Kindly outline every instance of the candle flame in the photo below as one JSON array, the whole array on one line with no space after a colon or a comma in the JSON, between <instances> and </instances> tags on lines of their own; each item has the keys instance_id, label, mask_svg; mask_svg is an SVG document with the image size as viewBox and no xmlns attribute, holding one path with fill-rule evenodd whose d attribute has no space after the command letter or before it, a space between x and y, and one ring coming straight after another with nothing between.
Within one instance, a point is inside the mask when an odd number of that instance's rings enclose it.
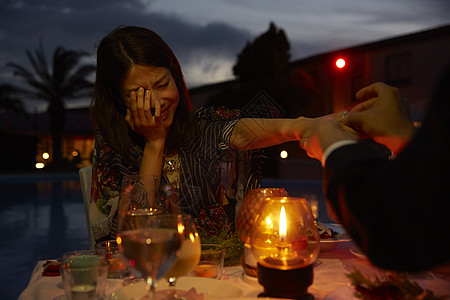
<instances>
[{"instance_id":1,"label":"candle flame","mask_svg":"<svg viewBox=\"0 0 450 300\"><path fill-rule=\"evenodd\" d=\"M280 239L283 243L286 239L287 231L287 224L285 208L284 206L281 207L280 216L280 220L279 231Z\"/></svg>"},{"instance_id":2,"label":"candle flame","mask_svg":"<svg viewBox=\"0 0 450 300\"><path fill-rule=\"evenodd\" d=\"M193 233L190 233L189 236L190 241L193 243L195 242L195 237Z\"/></svg>"},{"instance_id":3,"label":"candle flame","mask_svg":"<svg viewBox=\"0 0 450 300\"><path fill-rule=\"evenodd\" d=\"M178 223L178 227L177 225L178 229L178 233L180 234L183 234L185 229L185 226L182 224Z\"/></svg>"}]
</instances>

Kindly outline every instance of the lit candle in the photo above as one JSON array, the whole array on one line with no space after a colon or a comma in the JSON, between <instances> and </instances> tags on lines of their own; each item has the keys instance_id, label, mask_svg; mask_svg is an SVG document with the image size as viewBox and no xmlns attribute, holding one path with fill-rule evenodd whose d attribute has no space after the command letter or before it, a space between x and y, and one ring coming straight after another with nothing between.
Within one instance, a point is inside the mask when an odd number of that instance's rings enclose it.
<instances>
[{"instance_id":1,"label":"lit candle","mask_svg":"<svg viewBox=\"0 0 450 300\"><path fill-rule=\"evenodd\" d=\"M286 243L287 237L287 221L285 208L284 204L281 208L280 212L279 227L279 237L280 241L278 245L277 244L278 252L278 257L283 261L281 262L285 263L286 259L292 255L290 252L291 244L287 242Z\"/></svg>"},{"instance_id":2,"label":"lit candle","mask_svg":"<svg viewBox=\"0 0 450 300\"><path fill-rule=\"evenodd\" d=\"M264 292L257 296L264 297L270 297L294 299L313 299L307 290L313 281L313 272L312 263L318 254L318 243L319 235L312 216L305 199L292 197L275 197L267 200L261 208L250 238L253 253L260 247L265 247L273 252L265 256L260 256L257 262L257 269L258 283L264 287ZM273 226L268 229L268 216L272 219ZM272 251L274 246L276 250Z\"/></svg>"},{"instance_id":3,"label":"lit candle","mask_svg":"<svg viewBox=\"0 0 450 300\"><path fill-rule=\"evenodd\" d=\"M85 285L77 285L72 287L71 290L71 296L73 300L89 299L93 299L95 298L96 288L94 285L90 285L89 284Z\"/></svg>"},{"instance_id":4,"label":"lit candle","mask_svg":"<svg viewBox=\"0 0 450 300\"><path fill-rule=\"evenodd\" d=\"M76 285L71 288L72 292L79 292L88 293L95 290L97 288L93 285L87 284L85 285Z\"/></svg>"},{"instance_id":5,"label":"lit candle","mask_svg":"<svg viewBox=\"0 0 450 300\"><path fill-rule=\"evenodd\" d=\"M280 219L279 232L280 240L283 244L286 240L287 230L287 225L285 207L283 206L281 208L280 215Z\"/></svg>"},{"instance_id":6,"label":"lit candle","mask_svg":"<svg viewBox=\"0 0 450 300\"><path fill-rule=\"evenodd\" d=\"M217 275L218 269L218 265L213 262L210 263L206 262L205 263L201 263L195 267L194 271L193 269L194 276L199 277L215 278L218 274Z\"/></svg>"}]
</instances>

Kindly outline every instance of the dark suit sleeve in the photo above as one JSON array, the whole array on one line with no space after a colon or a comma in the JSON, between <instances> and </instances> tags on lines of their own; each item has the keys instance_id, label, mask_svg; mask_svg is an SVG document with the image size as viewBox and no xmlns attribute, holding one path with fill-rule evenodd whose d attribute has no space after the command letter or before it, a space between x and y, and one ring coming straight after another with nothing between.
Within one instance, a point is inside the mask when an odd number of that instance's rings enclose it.
<instances>
[{"instance_id":1,"label":"dark suit sleeve","mask_svg":"<svg viewBox=\"0 0 450 300\"><path fill-rule=\"evenodd\" d=\"M406 271L421 271L449 261L450 249L449 219L450 211L450 115L448 93L440 93L443 97L432 103L424 119L422 126L417 132L413 140L395 160L387 160L379 156L377 152L367 144L361 143L341 147L330 154L326 162L324 172L324 188L327 199L343 225L358 245L369 257L374 264L384 268Z\"/></svg>"}]
</instances>

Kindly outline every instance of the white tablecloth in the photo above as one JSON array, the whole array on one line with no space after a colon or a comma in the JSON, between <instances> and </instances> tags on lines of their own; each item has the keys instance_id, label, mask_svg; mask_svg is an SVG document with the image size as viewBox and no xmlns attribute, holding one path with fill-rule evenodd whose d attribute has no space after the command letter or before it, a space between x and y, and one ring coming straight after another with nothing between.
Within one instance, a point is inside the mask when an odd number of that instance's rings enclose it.
<instances>
[{"instance_id":1,"label":"white tablecloth","mask_svg":"<svg viewBox=\"0 0 450 300\"><path fill-rule=\"evenodd\" d=\"M372 266L368 261L355 257L348 249L354 245L350 242L345 242L340 244L330 252L320 254L314 268L314 281L308 291L314 296L316 300L347 299L352 299L352 290L349 286L349 280L346 275L355 269L359 270L364 274L368 276L379 275L379 270ZM61 276L53 277L42 276L43 264L47 261L41 261L37 263L27 287L20 296L18 300L65 300L64 292L61 285ZM256 297L263 290L262 286L258 283L256 278L245 275L242 266L224 267L224 273L221 279L229 282L239 287L243 292L242 297ZM440 279L430 273L422 273L417 275L416 280L422 287L427 288L433 291L438 295L450 295L450 282L449 278ZM123 286L123 280L117 279L108 279L106 290L106 294L109 295Z\"/></svg>"}]
</instances>

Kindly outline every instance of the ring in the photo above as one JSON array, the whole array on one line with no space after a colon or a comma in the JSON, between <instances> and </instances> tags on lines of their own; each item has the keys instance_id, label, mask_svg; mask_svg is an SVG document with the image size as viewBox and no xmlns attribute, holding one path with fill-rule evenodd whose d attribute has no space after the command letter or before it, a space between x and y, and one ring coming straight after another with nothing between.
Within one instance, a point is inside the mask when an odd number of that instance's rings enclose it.
<instances>
[{"instance_id":1,"label":"ring","mask_svg":"<svg viewBox=\"0 0 450 300\"><path fill-rule=\"evenodd\" d=\"M344 109L342 116L341 117L341 121L344 121L344 118L348 115L349 111L345 110Z\"/></svg>"}]
</instances>

